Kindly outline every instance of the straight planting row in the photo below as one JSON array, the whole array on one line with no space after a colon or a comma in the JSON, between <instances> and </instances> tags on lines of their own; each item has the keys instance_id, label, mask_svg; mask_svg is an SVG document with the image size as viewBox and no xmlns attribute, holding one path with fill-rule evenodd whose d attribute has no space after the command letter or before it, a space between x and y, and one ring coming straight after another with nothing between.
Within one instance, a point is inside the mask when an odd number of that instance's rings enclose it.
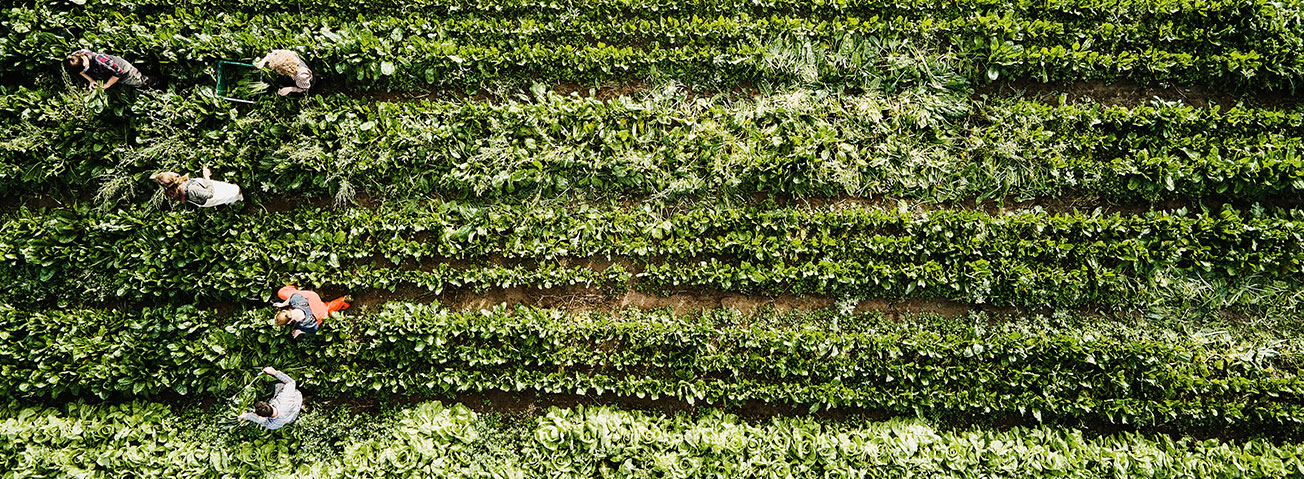
<instances>
[{"instance_id":1,"label":"straight planting row","mask_svg":"<svg viewBox=\"0 0 1304 479\"><path fill-rule=\"evenodd\" d=\"M597 101L536 90L533 98L494 104L478 102L367 103L339 96L314 98L301 105L267 104L241 111L199 95L165 95L115 106L130 122L115 121L112 105L88 106L81 96L21 89L0 97L0 119L18 125L0 136L0 195L47 195L50 191L100 193L100 199L142 201L146 177L160 170L197 171L200 164L209 163L222 178L245 186L246 195L334 195L344 201L360 190L376 198L440 197L517 200L539 197L713 197L767 193L800 197L886 195L935 201L955 201L986 197L1099 198L1111 201L1199 200L1266 201L1294 200L1304 192L1304 111L1169 105L1125 107L1055 106L1012 100L971 100L950 94L844 95L822 90L797 90L741 100L718 98L685 101L673 85L638 100Z\"/></svg>"},{"instance_id":2,"label":"straight planting row","mask_svg":"<svg viewBox=\"0 0 1304 479\"><path fill-rule=\"evenodd\" d=\"M601 401L636 398L733 407L753 404L813 411L834 408L881 417L924 417L950 424L1044 423L1080 427L1136 429L1206 435L1243 434L1299 441L1304 430L1304 384L1298 374L1298 362L1278 355L1269 343L1229 343L1188 335L1156 340L1034 321L1019 326L987 329L979 317L971 328L900 327L878 315L840 316L828 312L821 322L795 327L772 326L755 316L742 326L735 310L718 310L699 317L676 316L666 312L629 310L618 316L567 314L559 311L527 308L451 312L438 306L391 303L380 309L332 316L318 334L297 340L267 327L270 311L227 316L189 307L125 311L77 310L24 311L0 307L0 360L0 397L24 401L81 397L146 398L174 394L226 398L263 365L282 365L310 397L425 397L493 391L586 396Z\"/></svg>"},{"instance_id":3,"label":"straight planting row","mask_svg":"<svg viewBox=\"0 0 1304 479\"><path fill-rule=\"evenodd\" d=\"M811 17L782 7L734 10L712 15L660 11L658 4L623 7L640 10L636 15L620 15L579 5L545 9L453 12L433 17L428 12L356 14L218 11L207 8L148 9L140 12L110 8L65 9L45 6L9 9L3 23L10 33L0 38L0 63L10 66L4 72L26 76L45 69L31 59L55 60L79 46L112 51L182 81L204 79L206 68L217 60L251 58L271 49L298 44L321 72L338 75L338 83L365 90L451 88L476 90L506 83L540 81L594 84L669 76L690 84L726 87L741 83L808 81L864 86L892 77L879 71L922 49L950 49L949 54L929 53L930 58L951 58L971 81L982 82L1001 76L1054 82L1126 78L1146 82L1173 82L1273 90L1292 89L1304 66L1299 6L1266 1L1247 5L1220 4L1205 16L1185 9L1120 6L1109 17L1047 18L1034 11L1014 12L995 6L976 12L962 6L947 15L896 10L890 2L880 11ZM1133 13L1169 11L1171 16Z\"/></svg>"},{"instance_id":4,"label":"straight planting row","mask_svg":"<svg viewBox=\"0 0 1304 479\"><path fill-rule=\"evenodd\" d=\"M652 18L685 15L712 17L740 12L781 14L821 18L860 16L953 18L983 14L995 10L1012 12L1016 15L1074 23L1111 20L1115 23L1158 23L1169 21L1178 24L1210 24L1221 21L1225 24L1242 25L1255 14L1282 14L1296 8L1296 2L1253 2L1214 0L1183 1L1163 0L1132 0L1104 3L1097 0L964 0L942 3L919 0L831 0L815 3L796 0L586 0L582 2L562 2L547 0L506 0L494 2L467 0L363 0L348 2L333 0L305 0L298 5L332 13L357 13L382 12L387 14L438 11L450 16L471 15L490 17L520 17L546 13L556 15L569 12L579 18L631 17ZM90 7L111 7L126 11L163 12L201 8L227 12L300 12L298 8L282 5L264 5L251 0L87 0ZM83 8L73 3L50 5L53 8L75 12Z\"/></svg>"},{"instance_id":5,"label":"straight planting row","mask_svg":"<svg viewBox=\"0 0 1304 479\"><path fill-rule=\"evenodd\" d=\"M913 476L941 478L1054 476L1068 478L1304 478L1304 446L1257 441L1230 443L1126 434L1088 438L1078 431L1046 428L946 431L918 421L894 421L849 425L825 424L805 418L783 418L753 425L714 411L697 418L656 416L604 408L553 409L505 424L500 416L478 414L459 404L450 407L432 402L406 407L380 417L352 415L339 409L307 411L294 426L272 435L223 430L226 411L143 402L106 406L76 403L50 408L8 406L0 411L0 458L3 479L43 478L78 471L79 477L114 479L125 476L188 478L229 477L398 478L429 475L450 478L730 477L785 478L791 477L886 478Z\"/></svg>"},{"instance_id":6,"label":"straight planting row","mask_svg":"<svg viewBox=\"0 0 1304 479\"><path fill-rule=\"evenodd\" d=\"M583 285L618 293L634 288L659 294L694 288L756 294L826 295L842 298L940 298L969 303L1040 308L1100 305L1124 309L1152 296L1168 281L1220 281L1275 285L1298 289L1304 270L1304 211L1225 208L1209 212L1152 212L1134 215L1054 214L1032 211L992 216L977 212L946 210L923 212L855 207L785 208L705 206L675 211L572 204L565 208L482 206L440 203L433 205L338 210L307 208L282 213L182 211L162 212L142 207L107 213L84 206L60 210L11 210L0 225L0 301L12 304L185 304L260 298L286 282L343 292L382 289L437 293L451 287L473 289ZM1250 306L1268 307L1252 294L1242 299Z\"/></svg>"}]
</instances>

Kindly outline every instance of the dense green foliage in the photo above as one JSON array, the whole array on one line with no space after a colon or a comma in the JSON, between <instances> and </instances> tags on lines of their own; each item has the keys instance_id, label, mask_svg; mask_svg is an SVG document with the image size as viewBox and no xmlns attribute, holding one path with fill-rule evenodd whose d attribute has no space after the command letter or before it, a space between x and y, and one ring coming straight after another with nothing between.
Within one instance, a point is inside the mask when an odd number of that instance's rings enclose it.
<instances>
[{"instance_id":1,"label":"dense green foliage","mask_svg":"<svg viewBox=\"0 0 1304 479\"><path fill-rule=\"evenodd\" d=\"M42 0L0 8L0 347L0 477L148 477L1304 477L1304 322L1304 110L1290 99L1304 70L1304 1L906 0L302 0ZM215 60L252 60L275 47L299 50L322 82L303 100L254 93L271 74L248 72L234 81L256 104L243 106L211 97ZM320 333L297 339L268 327L272 290L291 281L324 294L357 294L355 308L329 318ZM233 420L264 388L243 385L267 364L285 369L308 394L308 408L295 424L271 434ZM122 56L164 79L159 90L78 91L85 83L58 70L62 55L83 47ZM193 174L204 164L244 189L245 203L201 211L168 205L146 177L165 168ZM667 418L592 406L489 416L419 401L435 398L627 405L687 413ZM648 294L787 302L813 311L715 309L688 314L620 307ZM1193 103L1069 93L1096 82L1211 94ZM584 306L501 305L480 311L453 310L437 303L493 304L502 296L536 301L560 295L584 296ZM1006 92L1047 81L1064 96L1009 98ZM885 313L928 302L948 316ZM724 411L779 416L743 424Z\"/></svg>"},{"instance_id":2,"label":"dense green foliage","mask_svg":"<svg viewBox=\"0 0 1304 479\"><path fill-rule=\"evenodd\" d=\"M749 99L683 99L684 90L671 85L636 99L599 100L562 96L536 88L534 96L493 104L476 101L374 103L337 96L266 104L239 110L199 95L139 96L132 104L114 102L122 117L102 103L84 104L81 95L21 90L0 97L0 118L17 126L0 134L0 194L99 193L104 200L144 201L148 175L165 168L191 173L209 162L221 177L245 186L251 201L275 195L335 195L346 201L358 191L376 199L438 196L486 201L557 197L611 197L700 198L763 193L801 197L890 195L937 202L989 197L1099 198L1110 201L1197 200L1269 201L1298 198L1304 191L1304 111L1171 105L1106 106L1049 106L1029 101L977 100L920 90L894 96L841 94L825 90L792 90Z\"/></svg>"},{"instance_id":3,"label":"dense green foliage","mask_svg":"<svg viewBox=\"0 0 1304 479\"><path fill-rule=\"evenodd\" d=\"M286 334L267 330L268 312L227 317L189 307L128 313L81 310L30 313L7 308L0 311L3 341L0 393L9 398L28 399L86 396L151 398L168 392L213 397L228 395L249 372L267 364L292 365L300 386L318 395L367 397L376 392L416 397L493 390L648 398L737 406L753 401L805 411L841 407L894 416L923 416L958 424L988 424L1009 421L1213 432L1229 426L1243 427L1260 436L1300 439L1304 420L1304 391L1292 349L1284 356L1267 341L1183 335L1150 336L1143 332L1071 325L1062 318L986 327L980 317L968 328L942 322L932 328L899 327L878 317L826 316L806 325L765 324L767 317L740 318L726 309L695 318L631 310L620 316L570 315L554 310L529 309L453 312L432 306L392 304L376 313L332 317L319 335L292 344Z\"/></svg>"},{"instance_id":4,"label":"dense green foliage","mask_svg":"<svg viewBox=\"0 0 1304 479\"><path fill-rule=\"evenodd\" d=\"M1154 290L1161 278L1264 283L1298 289L1304 272L1304 220L1298 210L1265 211L1228 208L1207 212L1153 212L1133 215L1088 213L1055 214L1033 211L998 215L952 210L924 212L857 207L705 207L661 212L648 207L574 205L564 208L509 206L489 208L442 202L436 206L340 210L306 208L284 213L263 213L253 210L159 212L141 208L105 213L87 208L47 211L16 210L4 216L0 236L0 278L7 286L0 298L11 304L84 304L108 301L153 304L182 304L264 297L285 282L338 291L396 290L434 292L465 286L472 289L584 285L619 294L630 288L661 293L687 288L754 293L889 298L941 298L980 304L1027 306L1135 305ZM1268 306L1249 296L1249 306Z\"/></svg>"},{"instance_id":5,"label":"dense green foliage","mask_svg":"<svg viewBox=\"0 0 1304 479\"><path fill-rule=\"evenodd\" d=\"M273 434L222 430L231 426L229 412L138 402L110 407L73 403L61 408L23 408L11 405L0 412L0 478L21 479L72 473L87 478L164 475L175 478L210 477L301 477L324 478L433 476L453 478L726 477L787 478L791 477L934 478L1011 477L1126 478L1304 478L1304 447L1257 441L1223 443L1132 434L1090 439L1079 432L1044 428L946 431L915 421L827 424L800 418L783 418L752 424L712 411L697 417L649 415L599 407L550 410L537 415L517 418L478 414L461 405L424 403L394 411L380 418L351 416L338 410L308 411L295 426ZM335 428L341 423L355 425L353 429Z\"/></svg>"},{"instance_id":6,"label":"dense green foliage","mask_svg":"<svg viewBox=\"0 0 1304 479\"><path fill-rule=\"evenodd\" d=\"M867 87L892 79L898 64L946 58L973 82L1003 77L1060 81L1118 78L1270 89L1292 89L1304 68L1304 40L1299 1L1201 2L1154 0L1119 2L974 1L934 3L915 1L854 0L819 2L635 2L624 0L569 2L383 2L379 9L364 1L341 8L338 1L277 11L245 2L225 2L230 9L212 9L210 2L91 0L84 7L71 4L8 9L0 23L8 33L0 38L0 60L6 74L32 74L79 45L114 52L142 65L186 81L200 80L215 59L250 59L274 48L299 45L313 64L340 84L366 89L487 88L500 83L599 83L669 76L687 84L730 87L740 82L816 81Z\"/></svg>"}]
</instances>

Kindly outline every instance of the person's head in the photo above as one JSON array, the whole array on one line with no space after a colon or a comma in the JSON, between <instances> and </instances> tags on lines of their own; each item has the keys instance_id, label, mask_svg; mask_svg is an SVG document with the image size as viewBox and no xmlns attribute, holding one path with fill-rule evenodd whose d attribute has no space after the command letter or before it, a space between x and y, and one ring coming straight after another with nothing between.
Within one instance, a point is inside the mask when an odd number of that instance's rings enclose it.
<instances>
[{"instance_id":1,"label":"person's head","mask_svg":"<svg viewBox=\"0 0 1304 479\"><path fill-rule=\"evenodd\" d=\"M186 180L187 178L175 172L169 171L162 171L150 177L161 186L166 187L172 187Z\"/></svg>"},{"instance_id":2,"label":"person's head","mask_svg":"<svg viewBox=\"0 0 1304 479\"><path fill-rule=\"evenodd\" d=\"M311 88L313 79L312 73L308 68L300 66L292 77L296 84L296 86L305 90Z\"/></svg>"},{"instance_id":3,"label":"person's head","mask_svg":"<svg viewBox=\"0 0 1304 479\"><path fill-rule=\"evenodd\" d=\"M68 66L71 67L75 66L79 68L85 64L87 57L84 53L79 51L70 54L66 56L66 61Z\"/></svg>"},{"instance_id":4,"label":"person's head","mask_svg":"<svg viewBox=\"0 0 1304 479\"><path fill-rule=\"evenodd\" d=\"M253 408L256 415L266 418L273 417L274 411L272 407L267 402L263 401L259 401L254 404Z\"/></svg>"},{"instance_id":5,"label":"person's head","mask_svg":"<svg viewBox=\"0 0 1304 479\"><path fill-rule=\"evenodd\" d=\"M291 310L280 310L275 316L274 321L277 326L284 326L290 323L294 318L292 317Z\"/></svg>"},{"instance_id":6,"label":"person's head","mask_svg":"<svg viewBox=\"0 0 1304 479\"><path fill-rule=\"evenodd\" d=\"M75 52L66 56L64 66L69 73L76 73L84 71L87 64L87 56L81 52Z\"/></svg>"}]
</instances>

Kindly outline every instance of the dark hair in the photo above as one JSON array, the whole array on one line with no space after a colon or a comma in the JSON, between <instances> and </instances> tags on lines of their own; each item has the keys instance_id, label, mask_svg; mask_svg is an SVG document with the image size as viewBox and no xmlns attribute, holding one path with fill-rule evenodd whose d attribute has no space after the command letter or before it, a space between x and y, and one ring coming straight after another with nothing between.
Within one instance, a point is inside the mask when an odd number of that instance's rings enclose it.
<instances>
[{"instance_id":1,"label":"dark hair","mask_svg":"<svg viewBox=\"0 0 1304 479\"><path fill-rule=\"evenodd\" d=\"M259 401L254 404L254 413L259 416L264 417L271 417L273 413L272 407L266 402L262 401Z\"/></svg>"},{"instance_id":2,"label":"dark hair","mask_svg":"<svg viewBox=\"0 0 1304 479\"><path fill-rule=\"evenodd\" d=\"M69 55L62 64L65 71L71 75L74 75L83 71L83 68L79 61L82 57L74 54L75 55ZM74 64L72 62L77 61L78 63Z\"/></svg>"}]
</instances>

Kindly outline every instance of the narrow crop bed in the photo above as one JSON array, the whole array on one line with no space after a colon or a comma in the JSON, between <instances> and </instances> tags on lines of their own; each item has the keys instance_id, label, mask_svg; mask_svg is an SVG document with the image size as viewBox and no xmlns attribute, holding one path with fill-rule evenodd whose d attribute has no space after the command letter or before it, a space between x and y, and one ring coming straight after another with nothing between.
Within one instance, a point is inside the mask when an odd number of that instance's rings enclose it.
<instances>
[{"instance_id":1,"label":"narrow crop bed","mask_svg":"<svg viewBox=\"0 0 1304 479\"><path fill-rule=\"evenodd\" d=\"M286 476L324 478L437 476L450 478L595 477L838 477L891 478L907 476L938 477L1201 478L1221 477L1282 479L1304 477L1304 446L1256 441L1227 443L1127 434L1110 437L1088 437L1077 431L1042 428L948 431L920 421L900 421L826 424L808 419L787 418L752 424L712 411L696 417L649 415L600 407L557 409L517 417L475 413L464 406L425 402L376 416L351 414L341 409L309 410L298 420L303 427L271 435L254 432L247 425L232 431L231 412L220 408L136 402L111 407L72 403L60 408L0 408L0 465L7 478L41 478L73 472L85 478L117 478L126 475L164 475L177 478Z\"/></svg>"},{"instance_id":2,"label":"narrow crop bed","mask_svg":"<svg viewBox=\"0 0 1304 479\"><path fill-rule=\"evenodd\" d=\"M282 284L290 282L338 291L414 289L434 293L450 288L586 286L610 292L637 289L662 294L690 287L754 294L826 295L842 298L938 298L970 303L1023 307L1113 305L1123 310L1162 295L1169 282L1200 281L1228 286L1258 285L1243 306L1292 309L1299 306L1272 291L1298 289L1304 274L1304 220L1298 210L1242 210L1154 212L1134 215L1054 214L1033 211L999 215L947 210L924 212L853 207L775 208L707 206L682 211L588 205L570 208L483 207L441 202L437 205L338 210L309 208L283 213L183 211L163 212L140 208L106 213L84 207L66 210L17 210L3 217L0 238L0 299L10 304L183 304L263 298Z\"/></svg>"},{"instance_id":3,"label":"narrow crop bed","mask_svg":"<svg viewBox=\"0 0 1304 479\"><path fill-rule=\"evenodd\" d=\"M86 397L148 398L176 394L223 398L263 365L291 365L300 385L315 394L381 398L421 397L487 391L581 395L600 400L635 398L736 407L756 403L812 412L832 408L887 417L925 417L957 425L1022 423L1188 432L1212 435L1233 434L1296 440L1304 438L1304 384L1298 375L1297 345L1269 337L1192 335L1142 323L1129 327L1092 326L1090 318L1031 318L990 326L979 316L967 328L948 318L923 318L902 326L873 314L858 316L823 314L741 316L727 309L696 317L630 310L618 315L569 315L561 311L526 308L457 313L429 305L391 304L379 310L330 318L321 334L291 343L285 332L267 329L270 310L227 317L188 307L127 313L89 310L27 312L0 308L5 369L0 372L0 397L24 400Z\"/></svg>"},{"instance_id":4,"label":"narrow crop bed","mask_svg":"<svg viewBox=\"0 0 1304 479\"><path fill-rule=\"evenodd\" d=\"M685 100L686 91L671 84L666 89L608 102L558 95L539 87L532 96L494 104L477 101L425 101L406 103L372 103L339 95L237 108L192 92L88 104L81 95L22 89L0 96L0 117L16 126L0 133L0 195L93 195L102 202L144 202L152 191L146 177L163 168L191 173L207 162L225 179L244 185L251 202L282 196L332 196L345 203L360 193L376 200L436 196L493 201L528 201L534 198L711 198L764 195L804 198L888 196L935 202L996 198L1067 200L1089 204L1171 201L1295 202L1304 190L1304 110L1143 105L1128 107L1050 106L1028 101L970 99L955 93L921 90L895 95L850 95L828 90L799 89L740 99L724 97Z\"/></svg>"},{"instance_id":5,"label":"narrow crop bed","mask_svg":"<svg viewBox=\"0 0 1304 479\"><path fill-rule=\"evenodd\" d=\"M891 78L900 59L922 51L929 62L946 58L975 83L1005 77L1056 81L1123 78L1273 90L1293 88L1304 68L1299 1L1206 2L1190 5L1154 0L1115 3L953 2L938 5L880 0L822 2L816 6L792 2L700 2L685 4L618 2L429 2L434 6L402 8L390 1L376 11L357 5L270 11L231 1L232 10L214 9L207 3L121 0L91 0L87 6L42 6L4 10L0 22L8 33L0 38L0 62L6 75L27 75L47 69L32 60L54 60L79 46L106 49L181 80L201 79L214 61L248 59L274 48L300 45L334 82L364 89L427 89L432 86L477 89L501 82L599 83L668 75L693 85L731 86L743 82L812 80L860 86Z\"/></svg>"}]
</instances>

